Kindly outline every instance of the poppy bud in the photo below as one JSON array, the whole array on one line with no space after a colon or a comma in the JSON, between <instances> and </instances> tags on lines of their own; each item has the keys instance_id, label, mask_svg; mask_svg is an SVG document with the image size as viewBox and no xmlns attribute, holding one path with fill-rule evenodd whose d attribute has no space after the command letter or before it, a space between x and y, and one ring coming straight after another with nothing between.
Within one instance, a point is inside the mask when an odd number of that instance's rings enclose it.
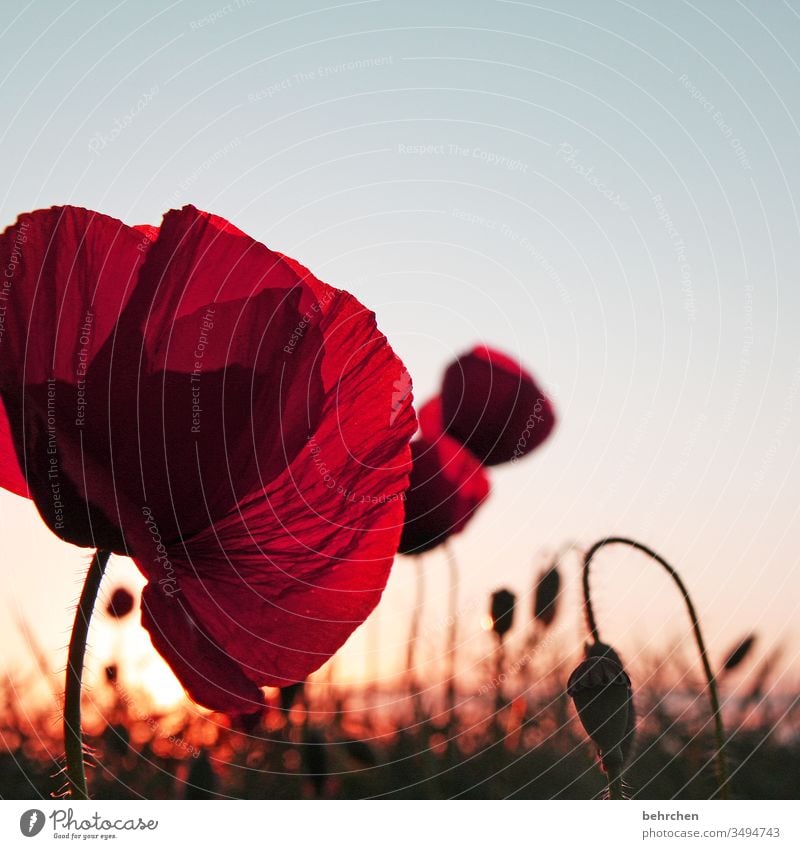
<instances>
[{"instance_id":1,"label":"poppy bud","mask_svg":"<svg viewBox=\"0 0 800 849\"><path fill-rule=\"evenodd\" d=\"M492 622L492 629L501 640L512 627L516 597L513 593L506 589L502 589L493 593L491 599L490 615Z\"/></svg>"},{"instance_id":2,"label":"poppy bud","mask_svg":"<svg viewBox=\"0 0 800 849\"><path fill-rule=\"evenodd\" d=\"M756 640L756 635L750 634L735 647L729 654L723 665L723 672L730 672L740 665L746 658L750 652Z\"/></svg>"},{"instance_id":3,"label":"poppy bud","mask_svg":"<svg viewBox=\"0 0 800 849\"><path fill-rule=\"evenodd\" d=\"M534 599L534 618L545 627L549 627L554 620L557 612L558 595L560 590L561 580L558 569L555 565L541 574L537 583Z\"/></svg>"},{"instance_id":4,"label":"poppy bud","mask_svg":"<svg viewBox=\"0 0 800 849\"><path fill-rule=\"evenodd\" d=\"M587 658L572 673L568 682L567 692L574 702L581 723L589 736L598 748L603 769L618 771L622 766L628 752L631 736L633 716L631 681L613 649L598 643L587 649Z\"/></svg>"},{"instance_id":5,"label":"poppy bud","mask_svg":"<svg viewBox=\"0 0 800 849\"><path fill-rule=\"evenodd\" d=\"M327 748L324 738L320 731L312 727L306 727L303 737L303 743L301 749L303 766L306 776L309 780L315 797L319 798L323 797L328 786L329 774Z\"/></svg>"},{"instance_id":6,"label":"poppy bud","mask_svg":"<svg viewBox=\"0 0 800 849\"><path fill-rule=\"evenodd\" d=\"M113 618L118 619L122 619L133 611L134 599L131 593L123 587L119 587L113 592L106 608L107 614Z\"/></svg>"},{"instance_id":7,"label":"poppy bud","mask_svg":"<svg viewBox=\"0 0 800 849\"><path fill-rule=\"evenodd\" d=\"M513 358L483 345L479 345L450 364L445 372L442 384L442 424L445 432L465 446L483 464L489 466L514 461L528 454L546 440L555 426L555 413L552 403L523 366Z\"/></svg>"},{"instance_id":8,"label":"poppy bud","mask_svg":"<svg viewBox=\"0 0 800 849\"><path fill-rule=\"evenodd\" d=\"M345 751L350 758L366 767L374 767L379 763L375 752L367 742L357 739L345 739L343 743Z\"/></svg>"},{"instance_id":9,"label":"poppy bud","mask_svg":"<svg viewBox=\"0 0 800 849\"><path fill-rule=\"evenodd\" d=\"M297 702L304 697L305 682L297 682L280 688L279 695L279 700L280 710L288 714Z\"/></svg>"},{"instance_id":10,"label":"poppy bud","mask_svg":"<svg viewBox=\"0 0 800 849\"><path fill-rule=\"evenodd\" d=\"M194 758L190 768L185 787L185 798L191 800L211 799L216 798L216 794L218 783L217 777L206 749L202 749L198 755Z\"/></svg>"}]
</instances>

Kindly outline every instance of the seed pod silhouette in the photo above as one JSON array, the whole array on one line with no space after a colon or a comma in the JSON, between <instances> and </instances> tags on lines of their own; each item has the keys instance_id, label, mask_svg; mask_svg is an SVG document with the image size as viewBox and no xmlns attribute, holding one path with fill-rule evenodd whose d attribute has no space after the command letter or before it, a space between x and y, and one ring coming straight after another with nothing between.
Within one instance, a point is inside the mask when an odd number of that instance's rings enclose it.
<instances>
[{"instance_id":1,"label":"seed pod silhouette","mask_svg":"<svg viewBox=\"0 0 800 849\"><path fill-rule=\"evenodd\" d=\"M567 691L573 700L582 725L598 749L602 766L605 772L618 774L628 757L632 746L635 721L631 683L618 655L611 647L601 643L596 643L586 648L586 658L573 672L569 679Z\"/></svg>"},{"instance_id":2,"label":"seed pod silhouette","mask_svg":"<svg viewBox=\"0 0 800 849\"><path fill-rule=\"evenodd\" d=\"M304 698L305 682L297 682L280 688L279 695L279 703L281 711L288 714L297 702Z\"/></svg>"},{"instance_id":3,"label":"seed pod silhouette","mask_svg":"<svg viewBox=\"0 0 800 849\"><path fill-rule=\"evenodd\" d=\"M728 673L740 666L750 653L756 640L756 634L750 634L739 643L728 655L723 665L723 672Z\"/></svg>"},{"instance_id":4,"label":"seed pod silhouette","mask_svg":"<svg viewBox=\"0 0 800 849\"><path fill-rule=\"evenodd\" d=\"M494 592L491 597L490 614L492 622L492 629L501 641L507 632L511 629L513 622L513 618L516 600L516 596L507 589L501 589Z\"/></svg>"},{"instance_id":5,"label":"seed pod silhouette","mask_svg":"<svg viewBox=\"0 0 800 849\"><path fill-rule=\"evenodd\" d=\"M129 615L133 609L134 605L134 600L133 596L128 590L123 587L118 587L112 594L106 608L107 614L113 618L117 619L121 619Z\"/></svg>"},{"instance_id":6,"label":"seed pod silhouette","mask_svg":"<svg viewBox=\"0 0 800 849\"><path fill-rule=\"evenodd\" d=\"M301 747L303 770L311 784L313 792L316 798L323 798L329 779L328 759L326 742L321 732L314 727L306 726L303 736L303 743Z\"/></svg>"},{"instance_id":7,"label":"seed pod silhouette","mask_svg":"<svg viewBox=\"0 0 800 849\"><path fill-rule=\"evenodd\" d=\"M556 617L558 606L558 597L561 585L561 578L557 566L555 565L542 573L537 582L534 598L534 606L533 613L535 620L541 623L546 628L550 626Z\"/></svg>"},{"instance_id":8,"label":"seed pod silhouette","mask_svg":"<svg viewBox=\"0 0 800 849\"><path fill-rule=\"evenodd\" d=\"M197 757L193 759L186 782L184 795L186 799L196 800L216 798L216 792L218 781L206 749L202 749Z\"/></svg>"},{"instance_id":9,"label":"seed pod silhouette","mask_svg":"<svg viewBox=\"0 0 800 849\"><path fill-rule=\"evenodd\" d=\"M348 756L358 763L368 767L376 766L378 762L376 754L372 747L364 740L347 738L343 742L344 748Z\"/></svg>"}]
</instances>

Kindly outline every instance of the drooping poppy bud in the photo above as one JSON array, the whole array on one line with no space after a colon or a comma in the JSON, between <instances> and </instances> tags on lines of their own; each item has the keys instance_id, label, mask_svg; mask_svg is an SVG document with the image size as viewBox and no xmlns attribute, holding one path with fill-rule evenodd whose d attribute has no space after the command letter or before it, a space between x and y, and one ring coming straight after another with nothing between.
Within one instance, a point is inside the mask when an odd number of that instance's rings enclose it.
<instances>
[{"instance_id":1,"label":"drooping poppy bud","mask_svg":"<svg viewBox=\"0 0 800 849\"><path fill-rule=\"evenodd\" d=\"M128 590L123 587L118 587L112 594L106 608L107 614L113 618L118 619L124 618L130 614L134 606L134 597Z\"/></svg>"},{"instance_id":2,"label":"drooping poppy bud","mask_svg":"<svg viewBox=\"0 0 800 849\"><path fill-rule=\"evenodd\" d=\"M739 643L728 655L723 665L723 671L727 673L735 669L742 664L751 651L756 640L756 634L750 634Z\"/></svg>"},{"instance_id":3,"label":"drooping poppy bud","mask_svg":"<svg viewBox=\"0 0 800 849\"><path fill-rule=\"evenodd\" d=\"M597 747L602 765L606 772L618 772L622 767L629 752L632 741L632 725L634 718L631 682L616 652L605 644L597 643L587 648L587 659L580 663L569 677L567 691L574 702L581 724Z\"/></svg>"},{"instance_id":4,"label":"drooping poppy bud","mask_svg":"<svg viewBox=\"0 0 800 849\"><path fill-rule=\"evenodd\" d=\"M537 583L534 598L534 607L533 614L535 619L545 627L549 627L554 620L557 613L558 597L562 581L556 564L541 574Z\"/></svg>"},{"instance_id":5,"label":"drooping poppy bud","mask_svg":"<svg viewBox=\"0 0 800 849\"><path fill-rule=\"evenodd\" d=\"M516 600L515 594L506 589L501 589L492 593L490 609L490 615L492 622L492 630L501 640L511 628L513 623L513 618Z\"/></svg>"},{"instance_id":6,"label":"drooping poppy bud","mask_svg":"<svg viewBox=\"0 0 800 849\"><path fill-rule=\"evenodd\" d=\"M551 433L555 425L555 412L549 399L519 362L486 346L479 346L461 356L446 369L441 390L443 430L462 444L485 465L491 466L519 459L538 447Z\"/></svg>"}]
</instances>

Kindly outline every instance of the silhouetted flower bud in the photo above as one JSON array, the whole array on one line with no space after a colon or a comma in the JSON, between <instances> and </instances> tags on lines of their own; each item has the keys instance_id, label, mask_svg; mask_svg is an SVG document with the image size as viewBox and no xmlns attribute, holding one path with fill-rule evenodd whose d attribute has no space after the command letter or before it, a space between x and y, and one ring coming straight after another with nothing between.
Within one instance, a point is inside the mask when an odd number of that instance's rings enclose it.
<instances>
[{"instance_id":1,"label":"silhouetted flower bud","mask_svg":"<svg viewBox=\"0 0 800 849\"><path fill-rule=\"evenodd\" d=\"M740 665L746 658L750 652L756 640L756 635L750 634L737 645L729 654L723 665L724 672L730 672Z\"/></svg>"},{"instance_id":2,"label":"silhouetted flower bud","mask_svg":"<svg viewBox=\"0 0 800 849\"><path fill-rule=\"evenodd\" d=\"M561 580L558 568L554 565L541 574L537 583L534 599L534 618L545 627L549 627L554 620L557 612L558 597L561 584Z\"/></svg>"},{"instance_id":3,"label":"silhouetted flower bud","mask_svg":"<svg viewBox=\"0 0 800 849\"><path fill-rule=\"evenodd\" d=\"M279 695L279 700L280 710L288 714L298 701L304 697L305 682L297 682L280 688Z\"/></svg>"},{"instance_id":4,"label":"silhouetted flower bud","mask_svg":"<svg viewBox=\"0 0 800 849\"><path fill-rule=\"evenodd\" d=\"M107 614L113 618L117 619L121 619L130 614L134 606L134 599L132 594L125 588L119 586L112 594L106 608Z\"/></svg>"},{"instance_id":5,"label":"silhouetted flower bud","mask_svg":"<svg viewBox=\"0 0 800 849\"><path fill-rule=\"evenodd\" d=\"M632 728L634 719L631 682L616 652L605 644L597 643L587 648L587 658L574 671L569 678L567 692L573 700L581 723L589 736L598 748L602 765L607 772L610 768L619 770L625 761L632 741Z\"/></svg>"},{"instance_id":6,"label":"silhouetted flower bud","mask_svg":"<svg viewBox=\"0 0 800 849\"><path fill-rule=\"evenodd\" d=\"M490 615L492 622L492 630L501 638L511 629L513 622L513 617L516 599L515 595L507 589L502 589L493 593L491 599Z\"/></svg>"},{"instance_id":7,"label":"silhouetted flower bud","mask_svg":"<svg viewBox=\"0 0 800 849\"><path fill-rule=\"evenodd\" d=\"M304 731L301 749L304 772L311 783L314 794L317 798L324 796L327 787L329 776L327 748L324 736L315 728L308 726Z\"/></svg>"},{"instance_id":8,"label":"silhouetted flower bud","mask_svg":"<svg viewBox=\"0 0 800 849\"><path fill-rule=\"evenodd\" d=\"M216 798L216 791L218 782L210 759L205 749L202 749L197 757L193 759L186 782L185 793L185 799L209 799Z\"/></svg>"},{"instance_id":9,"label":"silhouetted flower bud","mask_svg":"<svg viewBox=\"0 0 800 849\"><path fill-rule=\"evenodd\" d=\"M363 740L355 739L344 739L343 745L346 752L352 759L366 766L372 767L377 765L378 760L375 752L369 744Z\"/></svg>"}]
</instances>

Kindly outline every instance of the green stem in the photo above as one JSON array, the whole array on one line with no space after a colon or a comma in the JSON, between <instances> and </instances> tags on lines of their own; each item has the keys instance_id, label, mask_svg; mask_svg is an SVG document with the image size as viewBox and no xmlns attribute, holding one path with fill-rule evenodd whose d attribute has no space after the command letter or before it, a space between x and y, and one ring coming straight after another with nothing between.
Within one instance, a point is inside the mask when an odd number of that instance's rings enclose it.
<instances>
[{"instance_id":1,"label":"green stem","mask_svg":"<svg viewBox=\"0 0 800 849\"><path fill-rule=\"evenodd\" d=\"M621 537L609 537L596 542L587 552L584 558L583 577L583 590L588 629L595 643L600 641L597 624L592 606L589 585L589 566L594 555L603 547L612 544L624 544L644 553L661 565L669 574L678 587L687 607L708 687L711 711L715 727L716 750L715 759L717 781L720 795L724 799L730 798L727 763L724 750L725 734L715 676L712 670L702 633L698 616L688 591L676 570L665 560L650 548L632 539Z\"/></svg>"},{"instance_id":2,"label":"green stem","mask_svg":"<svg viewBox=\"0 0 800 849\"><path fill-rule=\"evenodd\" d=\"M76 612L69 645L66 676L64 716L63 730L66 759L66 773L70 797L78 799L89 799L84 766L84 756L81 726L81 699L82 677L89 625L100 584L111 552L96 551L93 557L86 576Z\"/></svg>"}]
</instances>

